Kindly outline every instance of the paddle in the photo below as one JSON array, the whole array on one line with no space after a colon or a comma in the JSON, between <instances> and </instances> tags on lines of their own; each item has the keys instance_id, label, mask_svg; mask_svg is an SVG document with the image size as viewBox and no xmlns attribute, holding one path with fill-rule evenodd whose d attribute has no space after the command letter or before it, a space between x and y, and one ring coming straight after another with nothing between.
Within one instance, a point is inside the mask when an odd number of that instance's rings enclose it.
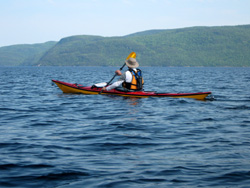
<instances>
[{"instance_id":1,"label":"paddle","mask_svg":"<svg viewBox=\"0 0 250 188\"><path fill-rule=\"evenodd\" d=\"M125 59L128 60L130 58L136 58L136 53L135 52L131 52L127 58ZM107 84L108 85L111 83L116 76L116 73L113 77ZM119 69L122 70L126 64L125 62L122 67Z\"/></svg>"},{"instance_id":2,"label":"paddle","mask_svg":"<svg viewBox=\"0 0 250 188\"><path fill-rule=\"evenodd\" d=\"M130 58L136 58L136 53L135 52L131 52L127 58L125 59L128 60ZM107 83L107 86L111 83L116 76L116 73L111 80ZM125 62L122 67L119 69L122 70L126 64ZM99 93L100 95L102 93L102 89Z\"/></svg>"}]
</instances>

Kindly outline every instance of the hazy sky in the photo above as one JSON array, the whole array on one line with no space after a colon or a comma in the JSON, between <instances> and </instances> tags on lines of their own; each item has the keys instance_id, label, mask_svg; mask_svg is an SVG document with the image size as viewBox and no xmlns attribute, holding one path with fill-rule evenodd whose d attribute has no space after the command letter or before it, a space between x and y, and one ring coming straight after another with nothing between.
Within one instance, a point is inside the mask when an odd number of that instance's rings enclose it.
<instances>
[{"instance_id":1,"label":"hazy sky","mask_svg":"<svg viewBox=\"0 0 250 188\"><path fill-rule=\"evenodd\" d=\"M133 33L153 29L169 29L196 26L211 26L234 25L250 24L250 0L0 0L0 46L19 44L27 44L40 43L53 40L57 41L64 37L75 35L89 35L112 36L122 36Z\"/></svg>"}]
</instances>

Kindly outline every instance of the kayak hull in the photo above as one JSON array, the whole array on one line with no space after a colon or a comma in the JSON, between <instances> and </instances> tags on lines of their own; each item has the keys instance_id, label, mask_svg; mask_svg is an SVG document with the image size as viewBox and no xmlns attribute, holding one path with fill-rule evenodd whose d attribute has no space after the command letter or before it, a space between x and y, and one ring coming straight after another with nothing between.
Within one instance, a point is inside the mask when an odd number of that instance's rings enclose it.
<instances>
[{"instance_id":1,"label":"kayak hull","mask_svg":"<svg viewBox=\"0 0 250 188\"><path fill-rule=\"evenodd\" d=\"M188 93L159 93L152 91L140 91L128 92L120 91L113 89L109 91L105 91L101 92L102 95L115 95L127 97L147 98L148 97L164 97L183 98L191 98L200 100L204 100L207 96L211 94L211 92ZM51 80L64 92L62 93L66 93L85 94L96 95L100 94L101 89L102 88L95 88L97 87L92 88L91 86L81 86L83 85L69 83L56 80Z\"/></svg>"}]
</instances>

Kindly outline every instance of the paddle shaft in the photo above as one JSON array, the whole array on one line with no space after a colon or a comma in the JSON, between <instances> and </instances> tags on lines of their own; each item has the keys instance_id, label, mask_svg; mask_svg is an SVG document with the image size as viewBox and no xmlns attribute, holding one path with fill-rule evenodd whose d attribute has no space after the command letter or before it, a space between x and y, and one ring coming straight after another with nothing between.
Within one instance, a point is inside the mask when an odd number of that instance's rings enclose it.
<instances>
[{"instance_id":1,"label":"paddle shaft","mask_svg":"<svg viewBox=\"0 0 250 188\"><path fill-rule=\"evenodd\" d=\"M136 53L135 52L131 52L127 58L125 59L127 60L132 57L132 58L136 58ZM106 86L108 86L113 80L116 76L118 74L115 74L112 79L108 82ZM126 64L125 62L122 67L119 69L122 70ZM99 93L100 95L102 93L102 89Z\"/></svg>"},{"instance_id":2,"label":"paddle shaft","mask_svg":"<svg viewBox=\"0 0 250 188\"><path fill-rule=\"evenodd\" d=\"M113 77L107 84L108 85L111 83L116 76L117 75L116 73ZM119 69L122 70L126 64L125 62L124 65Z\"/></svg>"},{"instance_id":3,"label":"paddle shaft","mask_svg":"<svg viewBox=\"0 0 250 188\"><path fill-rule=\"evenodd\" d=\"M127 60L132 57L132 58L136 58L136 53L135 52L131 52L127 58L125 59ZM116 73L111 80L107 83L107 86L111 83L116 76ZM122 70L126 64L125 62L122 67L119 69Z\"/></svg>"}]
</instances>

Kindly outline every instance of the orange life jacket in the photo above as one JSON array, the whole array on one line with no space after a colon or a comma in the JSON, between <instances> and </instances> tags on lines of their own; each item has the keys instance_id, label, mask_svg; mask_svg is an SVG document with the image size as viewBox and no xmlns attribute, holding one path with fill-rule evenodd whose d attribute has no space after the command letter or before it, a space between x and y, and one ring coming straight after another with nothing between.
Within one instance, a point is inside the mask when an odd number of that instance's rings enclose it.
<instances>
[{"instance_id":1,"label":"orange life jacket","mask_svg":"<svg viewBox=\"0 0 250 188\"><path fill-rule=\"evenodd\" d=\"M137 69L137 71L132 70L134 69L129 68L130 73L131 71L132 77L132 81L131 83L125 82L123 83L123 87L126 88L130 90L142 90L143 88L144 81L142 77L142 74L140 69Z\"/></svg>"}]
</instances>

